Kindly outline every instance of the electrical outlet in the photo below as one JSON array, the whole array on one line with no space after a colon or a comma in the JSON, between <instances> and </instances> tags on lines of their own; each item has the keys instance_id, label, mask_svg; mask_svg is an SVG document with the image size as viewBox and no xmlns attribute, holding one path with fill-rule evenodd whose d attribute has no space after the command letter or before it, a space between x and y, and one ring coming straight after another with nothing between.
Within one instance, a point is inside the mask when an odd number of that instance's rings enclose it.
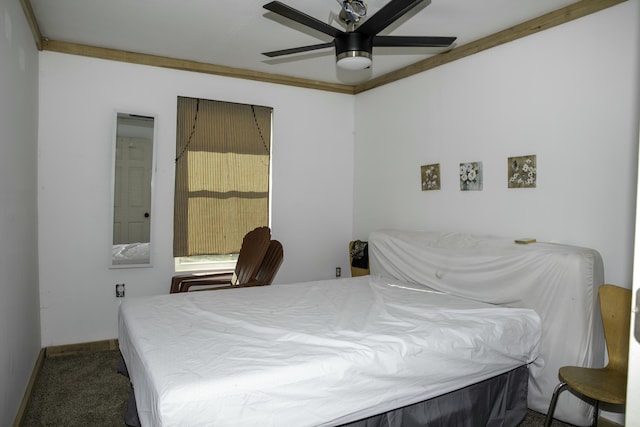
<instances>
[{"instance_id":1,"label":"electrical outlet","mask_svg":"<svg viewBox=\"0 0 640 427\"><path fill-rule=\"evenodd\" d=\"M336 267L336 276L337 278L341 277L341 267Z\"/></svg>"},{"instance_id":2,"label":"electrical outlet","mask_svg":"<svg viewBox=\"0 0 640 427\"><path fill-rule=\"evenodd\" d=\"M116 284L115 287L115 294L117 298L121 298L125 297L125 284L123 283L119 284Z\"/></svg>"}]
</instances>

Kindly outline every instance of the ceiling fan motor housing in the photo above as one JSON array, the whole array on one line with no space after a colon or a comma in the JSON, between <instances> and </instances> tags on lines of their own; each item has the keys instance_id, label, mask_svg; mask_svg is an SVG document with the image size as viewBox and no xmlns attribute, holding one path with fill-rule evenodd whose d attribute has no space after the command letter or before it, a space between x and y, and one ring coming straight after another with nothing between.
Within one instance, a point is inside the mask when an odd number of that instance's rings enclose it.
<instances>
[{"instance_id":1,"label":"ceiling fan motor housing","mask_svg":"<svg viewBox=\"0 0 640 427\"><path fill-rule=\"evenodd\" d=\"M359 32L347 32L335 38L335 47L336 55L346 54L347 56L351 52L366 52L371 56L373 44L373 37Z\"/></svg>"}]
</instances>

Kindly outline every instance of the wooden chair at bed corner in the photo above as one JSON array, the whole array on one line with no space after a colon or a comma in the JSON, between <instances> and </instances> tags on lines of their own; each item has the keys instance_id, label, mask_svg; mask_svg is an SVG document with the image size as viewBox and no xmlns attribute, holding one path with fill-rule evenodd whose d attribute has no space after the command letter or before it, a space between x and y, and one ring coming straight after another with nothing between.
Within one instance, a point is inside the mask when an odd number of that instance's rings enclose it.
<instances>
[{"instance_id":1,"label":"wooden chair at bed corner","mask_svg":"<svg viewBox=\"0 0 640 427\"><path fill-rule=\"evenodd\" d=\"M170 293L186 292L192 287L211 286L235 286L247 283L254 280L256 276L268 249L271 241L271 232L269 227L259 227L246 234L243 240L234 272L230 273L207 273L201 274L197 273L173 276L170 288Z\"/></svg>"},{"instance_id":2,"label":"wooden chair at bed corner","mask_svg":"<svg viewBox=\"0 0 640 427\"><path fill-rule=\"evenodd\" d=\"M600 401L612 404L625 404L626 394L630 324L632 294L630 290L613 285L605 284L600 287L598 291L608 357L608 364L603 368L588 368L573 366L564 366L559 369L560 382L554 391L545 422L545 427L549 427L552 421L559 393L567 387L580 394L594 401L593 426L597 425Z\"/></svg>"}]
</instances>

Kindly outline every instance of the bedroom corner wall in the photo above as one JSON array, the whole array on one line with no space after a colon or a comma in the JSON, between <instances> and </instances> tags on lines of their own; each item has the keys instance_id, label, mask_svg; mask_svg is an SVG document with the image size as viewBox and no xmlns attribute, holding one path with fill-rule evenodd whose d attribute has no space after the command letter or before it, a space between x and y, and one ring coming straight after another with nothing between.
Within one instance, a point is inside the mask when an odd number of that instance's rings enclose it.
<instances>
[{"instance_id":1,"label":"bedroom corner wall","mask_svg":"<svg viewBox=\"0 0 640 427\"><path fill-rule=\"evenodd\" d=\"M632 279L640 101L640 0L631 0L597 13L359 95L356 102L356 140L354 198L354 238L365 239L371 231L381 228L416 229L528 238L593 248L602 253L606 282L630 288ZM537 188L508 189L507 157L537 155ZM459 181L460 163L482 161L484 176L483 191L461 191ZM440 163L441 190L421 191L420 165ZM604 411L604 417L622 424L623 414Z\"/></svg>"},{"instance_id":2,"label":"bedroom corner wall","mask_svg":"<svg viewBox=\"0 0 640 427\"><path fill-rule=\"evenodd\" d=\"M359 95L356 102L356 127L354 237L365 239L370 231L380 228L420 229L531 238L594 248L604 257L605 281L629 287L631 282L638 143L639 95L639 57L640 0L630 0L589 16L477 54L406 79ZM536 189L507 189L507 157L537 154L538 180ZM483 191L461 191L459 184L459 163L483 161L484 178ZM420 166L439 162L442 190L421 191Z\"/></svg>"},{"instance_id":3,"label":"bedroom corner wall","mask_svg":"<svg viewBox=\"0 0 640 427\"><path fill-rule=\"evenodd\" d=\"M18 1L0 0L0 293L0 426L12 425L41 347L38 288L37 253L37 148L38 56L34 41Z\"/></svg>"},{"instance_id":4,"label":"bedroom corner wall","mask_svg":"<svg viewBox=\"0 0 640 427\"><path fill-rule=\"evenodd\" d=\"M117 308L120 300L115 298L115 283L126 283L126 299L168 293L173 269L173 201L177 95L268 106L273 107L272 188L272 235L284 244L284 261L275 280L275 284L335 277L335 267L348 268L348 243L352 235L353 131L354 98L347 95L82 57L42 51L40 55L39 190L40 262L40 285L43 346L60 345L114 338L117 334ZM109 269L110 243L111 156L113 133L113 116L116 110L157 115L157 170L154 185L156 197L152 211L153 268Z\"/></svg>"}]
</instances>

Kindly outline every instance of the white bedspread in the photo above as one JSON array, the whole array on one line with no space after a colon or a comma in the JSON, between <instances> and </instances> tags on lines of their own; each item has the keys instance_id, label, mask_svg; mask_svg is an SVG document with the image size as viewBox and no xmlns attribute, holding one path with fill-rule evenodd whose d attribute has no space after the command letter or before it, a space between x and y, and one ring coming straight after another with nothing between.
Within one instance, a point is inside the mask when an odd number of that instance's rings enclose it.
<instances>
[{"instance_id":1,"label":"white bedspread","mask_svg":"<svg viewBox=\"0 0 640 427\"><path fill-rule=\"evenodd\" d=\"M197 292L126 300L120 305L119 344L133 384L140 419L143 426L286 426L331 425L352 421L439 395L497 375L535 360L540 338L540 319L533 310L505 308L427 291L423 288L366 276L357 278L219 291Z\"/></svg>"}]
</instances>

